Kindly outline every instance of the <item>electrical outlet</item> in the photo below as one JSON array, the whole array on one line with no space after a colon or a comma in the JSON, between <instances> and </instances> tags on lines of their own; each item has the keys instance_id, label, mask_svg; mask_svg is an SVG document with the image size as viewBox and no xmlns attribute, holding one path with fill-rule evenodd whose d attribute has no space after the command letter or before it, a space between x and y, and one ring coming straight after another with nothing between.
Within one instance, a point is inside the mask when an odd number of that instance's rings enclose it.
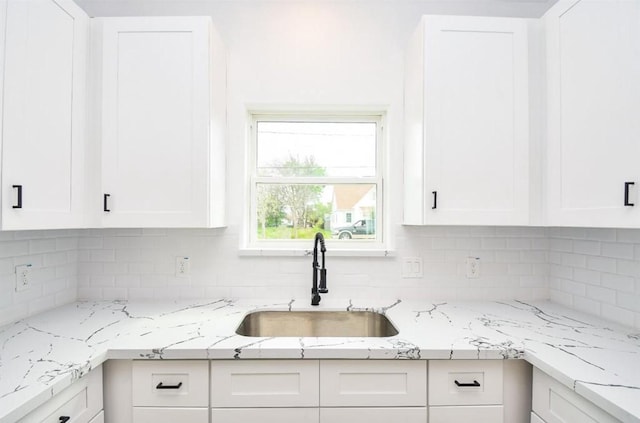
<instances>
[{"instance_id":1,"label":"electrical outlet","mask_svg":"<svg viewBox=\"0 0 640 423\"><path fill-rule=\"evenodd\" d=\"M423 278L423 263L422 258L418 257L404 257L402 260L402 278Z\"/></svg>"},{"instance_id":2,"label":"electrical outlet","mask_svg":"<svg viewBox=\"0 0 640 423\"><path fill-rule=\"evenodd\" d=\"M466 277L470 279L476 279L480 277L480 257L467 257L466 262Z\"/></svg>"},{"instance_id":3,"label":"electrical outlet","mask_svg":"<svg viewBox=\"0 0 640 423\"><path fill-rule=\"evenodd\" d=\"M189 257L176 257L176 266L175 270L176 276L181 277L185 277L189 275L190 273L190 261Z\"/></svg>"},{"instance_id":4,"label":"electrical outlet","mask_svg":"<svg viewBox=\"0 0 640 423\"><path fill-rule=\"evenodd\" d=\"M15 267L16 273L16 280L15 291L18 292L24 291L30 288L31 280L31 274L32 264L27 264L25 265L20 265Z\"/></svg>"}]
</instances>

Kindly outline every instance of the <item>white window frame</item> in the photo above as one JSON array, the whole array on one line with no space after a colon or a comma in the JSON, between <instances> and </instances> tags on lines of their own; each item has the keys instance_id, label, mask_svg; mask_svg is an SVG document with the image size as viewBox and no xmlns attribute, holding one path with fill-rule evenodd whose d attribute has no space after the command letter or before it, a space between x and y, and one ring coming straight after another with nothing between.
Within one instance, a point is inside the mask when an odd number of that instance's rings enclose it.
<instances>
[{"instance_id":1,"label":"white window frame","mask_svg":"<svg viewBox=\"0 0 640 423\"><path fill-rule=\"evenodd\" d=\"M250 125L248 129L246 186L246 200L244 225L240 251L240 255L289 256L312 254L313 240L258 240L257 235L257 203L256 199L257 185L263 183L271 184L284 183L282 184L311 183L320 185L347 184L370 184L376 187L376 234L380 235L374 240L365 241L357 240L342 241L326 238L326 246L331 255L342 256L392 256L389 246L388 201L385 194L384 183L387 171L386 162L385 113L381 111L345 112L271 112L256 112L248 113ZM376 175L371 177L262 177L257 175L257 124L262 121L275 122L369 122L376 123Z\"/></svg>"}]
</instances>

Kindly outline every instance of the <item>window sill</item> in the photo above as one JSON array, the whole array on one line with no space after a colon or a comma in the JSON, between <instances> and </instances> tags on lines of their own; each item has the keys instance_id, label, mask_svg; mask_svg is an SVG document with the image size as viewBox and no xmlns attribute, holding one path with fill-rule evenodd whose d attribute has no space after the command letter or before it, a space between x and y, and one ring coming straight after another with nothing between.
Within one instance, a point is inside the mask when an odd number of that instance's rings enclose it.
<instances>
[{"instance_id":1,"label":"window sill","mask_svg":"<svg viewBox=\"0 0 640 423\"><path fill-rule=\"evenodd\" d=\"M276 248L239 248L239 256L257 256L274 257L278 256L291 257L303 257L310 256L314 253L312 249L306 249L284 248L280 249ZM326 254L334 257L394 257L396 252L394 250L376 249L329 249Z\"/></svg>"}]
</instances>

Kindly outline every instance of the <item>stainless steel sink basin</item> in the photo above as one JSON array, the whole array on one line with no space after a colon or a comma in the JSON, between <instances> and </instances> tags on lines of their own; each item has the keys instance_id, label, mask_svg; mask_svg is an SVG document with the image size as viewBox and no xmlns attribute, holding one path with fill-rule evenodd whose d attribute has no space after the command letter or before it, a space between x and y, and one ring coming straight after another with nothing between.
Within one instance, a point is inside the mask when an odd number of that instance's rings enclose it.
<instances>
[{"instance_id":1,"label":"stainless steel sink basin","mask_svg":"<svg viewBox=\"0 0 640 423\"><path fill-rule=\"evenodd\" d=\"M255 337L387 337L397 335L398 331L384 315L378 313L366 311L257 311L247 315L236 330L239 335Z\"/></svg>"}]
</instances>

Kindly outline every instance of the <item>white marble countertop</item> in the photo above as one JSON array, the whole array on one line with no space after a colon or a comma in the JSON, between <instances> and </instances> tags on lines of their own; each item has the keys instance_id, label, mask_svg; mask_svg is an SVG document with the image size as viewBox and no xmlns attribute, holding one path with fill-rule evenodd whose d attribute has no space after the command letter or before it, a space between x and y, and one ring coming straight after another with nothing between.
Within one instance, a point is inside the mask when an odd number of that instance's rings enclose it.
<instances>
[{"instance_id":1,"label":"white marble countertop","mask_svg":"<svg viewBox=\"0 0 640 423\"><path fill-rule=\"evenodd\" d=\"M424 302L395 301L385 304L368 301L338 301L326 296L317 310L372 310L385 313L399 331L398 335L387 338L249 338L235 334L235 329L246 314L257 309L280 310L312 310L307 299L276 302L217 300L197 302L148 303L140 302L80 302L71 304L0 328L0 423L14 422L108 359L266 359L273 358L312 359L335 358L360 359L486 359L523 358L590 400L622 421L640 423L640 333L548 302L525 303L517 301L497 302L451 302L435 304Z\"/></svg>"}]
</instances>

